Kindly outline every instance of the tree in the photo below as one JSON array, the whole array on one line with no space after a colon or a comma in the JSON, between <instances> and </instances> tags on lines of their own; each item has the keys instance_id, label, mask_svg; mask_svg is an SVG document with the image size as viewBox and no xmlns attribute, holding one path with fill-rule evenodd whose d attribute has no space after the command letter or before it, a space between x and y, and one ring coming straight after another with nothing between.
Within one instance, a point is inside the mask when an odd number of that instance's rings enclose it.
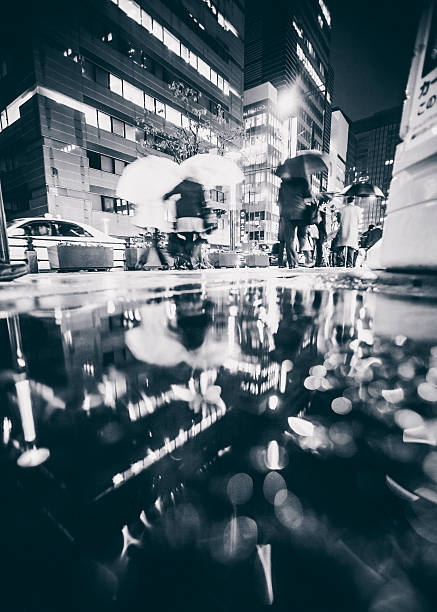
<instances>
[{"instance_id":1,"label":"tree","mask_svg":"<svg viewBox=\"0 0 437 612\"><path fill-rule=\"evenodd\" d=\"M157 118L155 114L147 110L142 118L138 121L138 125L144 130L144 138L143 145L163 152L172 156L174 160L178 163L194 155L213 149L217 149L219 154L223 154L231 145L238 145L243 136L243 129L238 127L229 128L226 120L225 113L221 105L217 105L217 118L212 119L207 116L207 111L199 103L198 92L181 82L174 81L169 87L174 97L185 110L183 127L174 126L163 119Z\"/></svg>"}]
</instances>

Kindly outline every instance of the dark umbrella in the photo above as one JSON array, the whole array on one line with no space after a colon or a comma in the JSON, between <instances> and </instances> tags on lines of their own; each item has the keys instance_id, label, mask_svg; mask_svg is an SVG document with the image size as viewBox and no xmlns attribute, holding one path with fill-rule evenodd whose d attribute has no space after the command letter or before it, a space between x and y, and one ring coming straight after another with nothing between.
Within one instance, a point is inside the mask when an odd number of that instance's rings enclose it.
<instances>
[{"instance_id":1,"label":"dark umbrella","mask_svg":"<svg viewBox=\"0 0 437 612\"><path fill-rule=\"evenodd\" d=\"M275 174L281 178L288 176L293 178L309 176L313 174L328 170L329 166L329 158L328 154L317 150L305 150L303 151L299 151L295 157L286 159L277 169Z\"/></svg>"},{"instance_id":2,"label":"dark umbrella","mask_svg":"<svg viewBox=\"0 0 437 612\"><path fill-rule=\"evenodd\" d=\"M379 187L368 182L359 182L353 184L346 187L341 191L339 195L346 197L366 197L373 196L385 198L384 194Z\"/></svg>"}]
</instances>

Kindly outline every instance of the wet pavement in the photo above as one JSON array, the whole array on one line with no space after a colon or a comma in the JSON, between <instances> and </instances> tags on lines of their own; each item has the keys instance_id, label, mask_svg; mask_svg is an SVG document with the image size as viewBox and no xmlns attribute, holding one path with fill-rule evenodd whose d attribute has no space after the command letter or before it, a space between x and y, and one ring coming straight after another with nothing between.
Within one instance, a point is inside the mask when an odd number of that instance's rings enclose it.
<instances>
[{"instance_id":1,"label":"wet pavement","mask_svg":"<svg viewBox=\"0 0 437 612\"><path fill-rule=\"evenodd\" d=\"M0 380L3 549L1 583L5 610L57 610L258 610L410 612L436 610L437 526L437 277L330 270L246 270L189 272L52 275L23 278L0 290Z\"/></svg>"}]
</instances>

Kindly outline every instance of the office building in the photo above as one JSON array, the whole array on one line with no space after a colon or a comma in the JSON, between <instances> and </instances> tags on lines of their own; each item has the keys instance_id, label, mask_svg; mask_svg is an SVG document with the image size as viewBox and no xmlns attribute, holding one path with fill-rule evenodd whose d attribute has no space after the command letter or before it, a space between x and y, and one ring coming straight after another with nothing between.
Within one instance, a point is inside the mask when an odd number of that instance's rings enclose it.
<instances>
[{"instance_id":1,"label":"office building","mask_svg":"<svg viewBox=\"0 0 437 612\"><path fill-rule=\"evenodd\" d=\"M246 7L245 66L245 90L269 81L278 91L279 105L283 118L290 118L289 134L292 136L287 144L287 155L293 155L297 150L314 148L328 152L331 134L331 100L333 92L333 71L329 62L331 29L331 17L324 0L279 0L273 5L263 0L252 0ZM319 177L313 177L313 184L316 189L327 189L327 172Z\"/></svg>"},{"instance_id":2,"label":"office building","mask_svg":"<svg viewBox=\"0 0 437 612\"><path fill-rule=\"evenodd\" d=\"M400 106L373 115L367 118L354 122L352 128L357 140L356 157L356 170L359 176L368 176L371 183L377 185L387 196L389 192L396 146L399 142L399 130L402 110Z\"/></svg>"},{"instance_id":3,"label":"office building","mask_svg":"<svg viewBox=\"0 0 437 612\"><path fill-rule=\"evenodd\" d=\"M350 121L340 108L336 108L332 110L331 125L330 158L330 171L328 177L328 191L336 193L342 190L345 187L349 133Z\"/></svg>"},{"instance_id":4,"label":"office building","mask_svg":"<svg viewBox=\"0 0 437 612\"><path fill-rule=\"evenodd\" d=\"M278 189L280 182L279 177L275 176L275 170L281 161L282 151L281 123L278 116L277 97L277 90L269 82L244 91L244 105L245 145L242 152L242 161L245 177L240 215L240 242L254 246L263 243L271 244L277 241L278 232L279 210L277 204Z\"/></svg>"},{"instance_id":5,"label":"office building","mask_svg":"<svg viewBox=\"0 0 437 612\"><path fill-rule=\"evenodd\" d=\"M395 107L378 113L353 123L352 127L353 137L350 143L349 176L350 182L367 179L371 183L379 187L387 198L389 193L396 147L399 142L399 131L402 109L401 107ZM370 198L360 198L360 205L363 209L363 227L367 228L368 224L372 223L376 225L382 224L385 214L385 203L382 199Z\"/></svg>"},{"instance_id":6,"label":"office building","mask_svg":"<svg viewBox=\"0 0 437 612\"><path fill-rule=\"evenodd\" d=\"M43 0L38 3L10 3L2 16L5 29L0 42L0 168L7 218L49 214L88 223L110 234L126 237L137 232L130 222L131 204L116 198L115 187L119 176L126 164L147 153L158 153L153 138L144 139L143 123L164 130L186 127L192 110L170 90L169 85L180 82L194 91L196 102L208 124L202 137L213 146L217 144L214 128L218 115L222 112L226 126L242 126L244 26L244 0L229 0L223 7L210 0L139 0L80 0L74 3ZM221 219L221 237L229 242L228 214ZM223 195L212 194L222 208Z\"/></svg>"}]
</instances>

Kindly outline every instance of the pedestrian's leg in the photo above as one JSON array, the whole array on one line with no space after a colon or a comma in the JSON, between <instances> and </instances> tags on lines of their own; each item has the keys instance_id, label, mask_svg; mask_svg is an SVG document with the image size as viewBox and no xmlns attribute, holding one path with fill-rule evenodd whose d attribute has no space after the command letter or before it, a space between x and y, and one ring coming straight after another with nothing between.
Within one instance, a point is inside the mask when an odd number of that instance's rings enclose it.
<instances>
[{"instance_id":1,"label":"pedestrian's leg","mask_svg":"<svg viewBox=\"0 0 437 612\"><path fill-rule=\"evenodd\" d=\"M280 240L278 246L278 265L279 267L283 267L284 265L283 260L284 256L285 242L284 240Z\"/></svg>"},{"instance_id":2,"label":"pedestrian's leg","mask_svg":"<svg viewBox=\"0 0 437 612\"><path fill-rule=\"evenodd\" d=\"M319 237L315 242L315 266L320 268L323 264L323 242Z\"/></svg>"},{"instance_id":3,"label":"pedestrian's leg","mask_svg":"<svg viewBox=\"0 0 437 612\"><path fill-rule=\"evenodd\" d=\"M297 254L294 248L294 243L296 227L296 223L288 220L284 222L284 234L286 250L288 264L290 268L296 267L298 261Z\"/></svg>"},{"instance_id":4,"label":"pedestrian's leg","mask_svg":"<svg viewBox=\"0 0 437 612\"><path fill-rule=\"evenodd\" d=\"M356 250L351 247L346 247L347 254L346 261L346 265L349 269L350 268L354 267L355 254Z\"/></svg>"}]
</instances>

